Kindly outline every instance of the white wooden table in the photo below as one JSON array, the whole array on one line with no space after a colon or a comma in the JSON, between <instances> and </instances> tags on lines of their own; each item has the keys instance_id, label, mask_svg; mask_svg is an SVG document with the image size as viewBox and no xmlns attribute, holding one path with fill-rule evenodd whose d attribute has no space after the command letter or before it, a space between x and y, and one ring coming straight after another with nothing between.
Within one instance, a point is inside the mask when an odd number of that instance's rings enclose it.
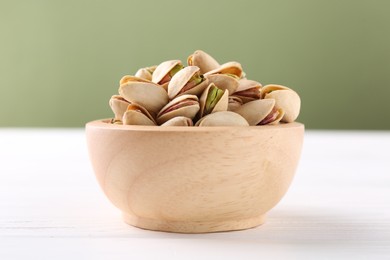
<instances>
[{"instance_id":1,"label":"white wooden table","mask_svg":"<svg viewBox=\"0 0 390 260\"><path fill-rule=\"evenodd\" d=\"M269 213L267 223L260 227L243 231L194 235L165 233L142 230L123 224L119 211L110 204L98 187L88 160L83 129L0 129L0 259L189 259L385 259L390 259L390 132L365 132L307 131L301 162L291 188L283 200Z\"/></svg>"}]
</instances>

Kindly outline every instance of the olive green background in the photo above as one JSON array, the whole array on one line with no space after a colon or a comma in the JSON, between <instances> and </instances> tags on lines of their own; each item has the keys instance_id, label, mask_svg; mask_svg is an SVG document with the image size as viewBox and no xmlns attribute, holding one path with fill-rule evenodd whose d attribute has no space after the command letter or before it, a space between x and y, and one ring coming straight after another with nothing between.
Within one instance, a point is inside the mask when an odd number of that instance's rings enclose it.
<instances>
[{"instance_id":1,"label":"olive green background","mask_svg":"<svg viewBox=\"0 0 390 260\"><path fill-rule=\"evenodd\" d=\"M203 49L222 63L232 60L241 62L248 77L264 84L277 83L292 87L302 96L302 107L299 121L304 122L307 128L340 129L390 129L390 1L383 0L363 1L344 0L320 1L310 0L280 1L88 1L8 1L0 0L0 126L82 126L88 121L100 118L112 117L108 102L111 95L117 92L119 79L126 74L134 74L137 68L160 63L168 59L186 59L195 49Z\"/></svg>"}]
</instances>

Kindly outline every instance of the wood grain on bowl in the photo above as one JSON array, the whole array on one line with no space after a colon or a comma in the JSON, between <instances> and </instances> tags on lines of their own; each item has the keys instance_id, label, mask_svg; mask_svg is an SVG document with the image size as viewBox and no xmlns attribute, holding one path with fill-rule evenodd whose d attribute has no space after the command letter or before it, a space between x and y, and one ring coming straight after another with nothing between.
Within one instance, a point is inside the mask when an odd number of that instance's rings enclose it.
<instances>
[{"instance_id":1,"label":"wood grain on bowl","mask_svg":"<svg viewBox=\"0 0 390 260\"><path fill-rule=\"evenodd\" d=\"M102 120L88 123L85 128L90 157L98 182L111 202L123 212L124 219L127 223L141 228L173 232L197 233L247 229L264 223L266 212L276 205L286 192L293 178L300 156L303 141L304 125L297 123L248 127L167 127L114 125Z\"/></svg>"}]
</instances>

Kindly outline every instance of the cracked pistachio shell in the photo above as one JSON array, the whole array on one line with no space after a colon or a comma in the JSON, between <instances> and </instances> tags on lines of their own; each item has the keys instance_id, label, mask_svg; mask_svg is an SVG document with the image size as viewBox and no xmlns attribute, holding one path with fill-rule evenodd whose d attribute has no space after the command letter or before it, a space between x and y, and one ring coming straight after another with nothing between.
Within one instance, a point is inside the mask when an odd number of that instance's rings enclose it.
<instances>
[{"instance_id":1,"label":"cracked pistachio shell","mask_svg":"<svg viewBox=\"0 0 390 260\"><path fill-rule=\"evenodd\" d=\"M149 82L147 83L152 82L148 80L140 77L130 75L126 75L122 77L119 82L119 85L121 85L131 82Z\"/></svg>"},{"instance_id":2,"label":"cracked pistachio shell","mask_svg":"<svg viewBox=\"0 0 390 260\"><path fill-rule=\"evenodd\" d=\"M265 124L273 125L277 124L280 122L284 115L285 114L283 110L279 108L277 110L275 106L267 117L262 120L258 125L267 125Z\"/></svg>"},{"instance_id":3,"label":"cracked pistachio shell","mask_svg":"<svg viewBox=\"0 0 390 260\"><path fill-rule=\"evenodd\" d=\"M273 91L278 90L289 90L294 91L286 86L273 84L269 84L262 87L261 92L261 97L262 99L266 97L265 96Z\"/></svg>"},{"instance_id":4,"label":"cracked pistachio shell","mask_svg":"<svg viewBox=\"0 0 390 260\"><path fill-rule=\"evenodd\" d=\"M125 113L130 102L129 102L119 95L114 95L110 98L109 103L109 104L115 116L115 120L122 120L124 113Z\"/></svg>"},{"instance_id":5,"label":"cracked pistachio shell","mask_svg":"<svg viewBox=\"0 0 390 260\"><path fill-rule=\"evenodd\" d=\"M189 66L196 66L200 68L200 74L204 74L209 71L217 69L220 67L220 64L211 56L205 52L201 50L197 50L192 54L188 57L187 62Z\"/></svg>"},{"instance_id":6,"label":"cracked pistachio shell","mask_svg":"<svg viewBox=\"0 0 390 260\"><path fill-rule=\"evenodd\" d=\"M200 98L200 117L202 117L206 115L206 111L207 99L210 98L209 96L212 88L218 88L217 86L212 83L204 90ZM223 91L223 94L217 102L214 107L210 113L213 113L221 111L227 111L228 105L228 91L219 89L221 91Z\"/></svg>"},{"instance_id":7,"label":"cracked pistachio shell","mask_svg":"<svg viewBox=\"0 0 390 260\"><path fill-rule=\"evenodd\" d=\"M122 84L119 88L119 93L123 98L132 103L138 104L145 108L150 112L157 114L163 106L167 104L169 100L168 101L168 96L165 90L160 86L154 83L150 82L129 82Z\"/></svg>"},{"instance_id":8,"label":"cracked pistachio shell","mask_svg":"<svg viewBox=\"0 0 390 260\"><path fill-rule=\"evenodd\" d=\"M261 83L257 82L258 81L251 80L244 78L239 80L239 85L237 89L236 88L236 92L238 92L253 88L258 88L260 90L262 86Z\"/></svg>"},{"instance_id":9,"label":"cracked pistachio shell","mask_svg":"<svg viewBox=\"0 0 390 260\"><path fill-rule=\"evenodd\" d=\"M200 109L198 97L195 95L182 95L177 97L171 101L161 109L157 116L157 123L161 125L162 124L175 117L182 116L192 119L195 117L199 110ZM167 110L172 109L173 107L173 111L166 112Z\"/></svg>"},{"instance_id":10,"label":"cracked pistachio shell","mask_svg":"<svg viewBox=\"0 0 390 260\"><path fill-rule=\"evenodd\" d=\"M279 109L280 107L284 111L284 115L281 121L287 123L294 122L298 116L300 111L301 101L299 96L296 92L289 88L284 86L278 85L267 85L263 87L261 92L264 99L275 99L275 107Z\"/></svg>"},{"instance_id":11,"label":"cracked pistachio shell","mask_svg":"<svg viewBox=\"0 0 390 260\"><path fill-rule=\"evenodd\" d=\"M243 79L241 79L237 82L239 82L239 86L238 87L233 95L239 97L245 103L255 100L260 99L261 93L261 87L262 87L261 83L258 82L253 80ZM242 92L245 91L251 90L252 88L255 93L252 93L252 96L250 96L246 95Z\"/></svg>"},{"instance_id":12,"label":"cracked pistachio shell","mask_svg":"<svg viewBox=\"0 0 390 260\"><path fill-rule=\"evenodd\" d=\"M240 107L243 103L243 102L240 97L234 96L229 96L228 101L228 111L233 111Z\"/></svg>"},{"instance_id":13,"label":"cracked pistachio shell","mask_svg":"<svg viewBox=\"0 0 390 260\"><path fill-rule=\"evenodd\" d=\"M209 83L213 83L219 88L225 90L225 89L229 91L229 95L232 95L237 89L239 85L239 81L235 78L232 77L225 74L211 74L213 75L208 75L207 78L209 81Z\"/></svg>"},{"instance_id":14,"label":"cracked pistachio shell","mask_svg":"<svg viewBox=\"0 0 390 260\"><path fill-rule=\"evenodd\" d=\"M130 104L127 109L128 110L124 113L122 121L124 125L156 125L156 124L153 118L149 112L143 107L137 104Z\"/></svg>"},{"instance_id":15,"label":"cracked pistachio shell","mask_svg":"<svg viewBox=\"0 0 390 260\"><path fill-rule=\"evenodd\" d=\"M169 98L172 99L180 94L181 95L183 94L200 95L208 85L208 79L203 77L203 81L198 84L190 89L185 91L181 93L182 90L185 86L192 78L194 76L199 75L200 77L199 71L200 71L199 67L193 66L187 66L175 74L172 78L168 85L167 89Z\"/></svg>"},{"instance_id":16,"label":"cracked pistachio shell","mask_svg":"<svg viewBox=\"0 0 390 260\"><path fill-rule=\"evenodd\" d=\"M259 100L255 100L242 105L234 111L234 112L239 114L246 119L249 124L249 125L253 126L257 125L270 114L275 105L275 100L271 99L261 99Z\"/></svg>"},{"instance_id":17,"label":"cracked pistachio shell","mask_svg":"<svg viewBox=\"0 0 390 260\"><path fill-rule=\"evenodd\" d=\"M219 111L221 112L216 112L208 115L199 119L195 126L245 126L249 126L248 122L240 115L236 113L229 111Z\"/></svg>"},{"instance_id":18,"label":"cracked pistachio shell","mask_svg":"<svg viewBox=\"0 0 390 260\"><path fill-rule=\"evenodd\" d=\"M223 64L219 67L204 74L206 76L214 74L230 74L235 75L239 78L241 78L243 75L243 70L241 64L237 62L232 61Z\"/></svg>"},{"instance_id":19,"label":"cracked pistachio shell","mask_svg":"<svg viewBox=\"0 0 390 260\"><path fill-rule=\"evenodd\" d=\"M157 66L158 65L156 65L148 67L142 68L141 68L136 72L135 76L141 78L151 81L152 81L152 77L153 73L155 70Z\"/></svg>"},{"instance_id":20,"label":"cracked pistachio shell","mask_svg":"<svg viewBox=\"0 0 390 260\"><path fill-rule=\"evenodd\" d=\"M181 65L182 64L180 60L168 60L170 61L165 61L158 65L153 73L152 78L152 82L159 84L162 79L177 65Z\"/></svg>"},{"instance_id":21,"label":"cracked pistachio shell","mask_svg":"<svg viewBox=\"0 0 390 260\"><path fill-rule=\"evenodd\" d=\"M162 124L161 126L193 126L193 122L191 118L186 117L182 116L178 116L171 119Z\"/></svg>"}]
</instances>

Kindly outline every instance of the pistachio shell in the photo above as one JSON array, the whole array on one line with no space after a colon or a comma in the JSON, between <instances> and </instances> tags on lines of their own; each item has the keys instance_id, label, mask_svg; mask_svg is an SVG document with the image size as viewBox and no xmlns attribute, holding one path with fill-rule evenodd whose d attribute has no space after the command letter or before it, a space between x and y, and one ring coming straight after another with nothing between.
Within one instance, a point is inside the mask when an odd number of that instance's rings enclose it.
<instances>
[{"instance_id":1,"label":"pistachio shell","mask_svg":"<svg viewBox=\"0 0 390 260\"><path fill-rule=\"evenodd\" d=\"M122 84L119 88L119 94L129 102L138 104L142 106L152 113L157 114L163 106L167 104L169 100L168 101L168 96L165 90L160 86L156 84L149 82L127 82L129 83Z\"/></svg>"},{"instance_id":2,"label":"pistachio shell","mask_svg":"<svg viewBox=\"0 0 390 260\"><path fill-rule=\"evenodd\" d=\"M143 68L139 69L135 74L136 77L138 77L151 81L152 79L152 75L147 69Z\"/></svg>"},{"instance_id":3,"label":"pistachio shell","mask_svg":"<svg viewBox=\"0 0 390 260\"><path fill-rule=\"evenodd\" d=\"M283 109L279 108L280 109L277 109L279 113L276 119L271 123L269 124L276 124L280 122L284 116L285 115L285 111Z\"/></svg>"},{"instance_id":4,"label":"pistachio shell","mask_svg":"<svg viewBox=\"0 0 390 260\"><path fill-rule=\"evenodd\" d=\"M209 83L208 79L204 78L203 81L194 87L188 90L181 93L179 93L179 95L188 94L192 95L196 95L198 96L202 94L205 89L209 84Z\"/></svg>"},{"instance_id":5,"label":"pistachio shell","mask_svg":"<svg viewBox=\"0 0 390 260\"><path fill-rule=\"evenodd\" d=\"M258 100L260 98L257 98L245 96L240 95L240 93L234 93L233 96L239 97L242 101L244 104L252 101ZM258 89L259 93L261 92ZM256 91L258 90L253 90Z\"/></svg>"},{"instance_id":6,"label":"pistachio shell","mask_svg":"<svg viewBox=\"0 0 390 260\"><path fill-rule=\"evenodd\" d=\"M228 107L228 91L226 90L224 90L224 92L222 96L219 100L215 105L211 112L212 113L222 111L226 111ZM212 87L218 87L211 83L204 91L201 96L200 99L200 117L202 117L206 115L207 114L205 110L206 106L206 102L209 94Z\"/></svg>"},{"instance_id":7,"label":"pistachio shell","mask_svg":"<svg viewBox=\"0 0 390 260\"><path fill-rule=\"evenodd\" d=\"M130 104L127 109L128 110L124 113L122 121L124 125L156 125L156 124L153 118L147 110L143 107L139 105L135 104Z\"/></svg>"},{"instance_id":8,"label":"pistachio shell","mask_svg":"<svg viewBox=\"0 0 390 260\"><path fill-rule=\"evenodd\" d=\"M243 102L240 97L234 96L229 96L228 101L228 111L234 111L238 108L243 104Z\"/></svg>"},{"instance_id":9,"label":"pistachio shell","mask_svg":"<svg viewBox=\"0 0 390 260\"><path fill-rule=\"evenodd\" d=\"M125 84L129 82L150 82L149 80L139 77L130 75L127 75L123 76L120 80L119 85L121 85Z\"/></svg>"},{"instance_id":10,"label":"pistachio shell","mask_svg":"<svg viewBox=\"0 0 390 260\"><path fill-rule=\"evenodd\" d=\"M282 109L278 109L279 113L276 119L271 123L268 124L273 125L274 125L279 123L285 114L285 113Z\"/></svg>"},{"instance_id":11,"label":"pistachio shell","mask_svg":"<svg viewBox=\"0 0 390 260\"><path fill-rule=\"evenodd\" d=\"M211 56L205 52L201 50L197 50L192 54L188 57L187 62L189 66L196 66L200 68L200 74L204 74L209 71L214 70L220 67L220 64Z\"/></svg>"},{"instance_id":12,"label":"pistachio shell","mask_svg":"<svg viewBox=\"0 0 390 260\"><path fill-rule=\"evenodd\" d=\"M268 91L274 87L267 87L268 92L264 92L264 99L274 99L276 103L275 104L276 109L277 108L281 108L284 112L284 117L280 120L287 123L294 122L298 116L300 111L301 101L299 95L294 91L286 87L282 88L279 88L279 90L274 90L271 92Z\"/></svg>"},{"instance_id":13,"label":"pistachio shell","mask_svg":"<svg viewBox=\"0 0 390 260\"><path fill-rule=\"evenodd\" d=\"M171 119L162 124L161 126L193 126L193 122L191 118L186 117L182 116L178 116Z\"/></svg>"},{"instance_id":14,"label":"pistachio shell","mask_svg":"<svg viewBox=\"0 0 390 260\"><path fill-rule=\"evenodd\" d=\"M139 69L136 73L135 76L141 78L151 81L152 81L152 77L153 73L155 70L157 66L158 65L154 65L154 66L147 67Z\"/></svg>"},{"instance_id":15,"label":"pistachio shell","mask_svg":"<svg viewBox=\"0 0 390 260\"><path fill-rule=\"evenodd\" d=\"M236 62L233 61L222 64L220 67L213 70L207 72L205 75L206 76L214 74L231 74L235 75L240 78L243 76L243 70L241 64L237 62Z\"/></svg>"},{"instance_id":16,"label":"pistachio shell","mask_svg":"<svg viewBox=\"0 0 390 260\"><path fill-rule=\"evenodd\" d=\"M229 92L229 95L232 95L237 89L239 85L239 81L236 79L230 76L223 74L213 74L207 76L209 83L213 83L219 88L225 90L226 88Z\"/></svg>"},{"instance_id":17,"label":"pistachio shell","mask_svg":"<svg viewBox=\"0 0 390 260\"><path fill-rule=\"evenodd\" d=\"M238 81L239 83L239 85L237 89L236 88L236 92L238 92L253 88L255 88L255 87L260 89L262 88L262 84L256 81L243 78Z\"/></svg>"},{"instance_id":18,"label":"pistachio shell","mask_svg":"<svg viewBox=\"0 0 390 260\"><path fill-rule=\"evenodd\" d=\"M157 116L157 120L158 124L162 124L171 119L178 116L184 116L189 118L192 119L195 117L198 112L200 108L199 104L198 97L194 95L182 95L174 99L161 109ZM190 104L184 104L184 106L181 106L171 111L167 112L166 111L176 105L177 105L184 102L190 102Z\"/></svg>"},{"instance_id":19,"label":"pistachio shell","mask_svg":"<svg viewBox=\"0 0 390 260\"><path fill-rule=\"evenodd\" d=\"M185 94L200 95L208 85L208 79L203 79L203 81L192 88L182 93L181 92L185 85L190 81L192 77L199 73L199 68L195 66L187 66L175 74L170 81L168 85L168 95L170 99L172 99L178 95L181 94Z\"/></svg>"},{"instance_id":20,"label":"pistachio shell","mask_svg":"<svg viewBox=\"0 0 390 260\"><path fill-rule=\"evenodd\" d=\"M278 124L283 117L285 113L284 112L282 109L276 109L275 106L268 116L262 120L258 125L264 125L269 124L271 125Z\"/></svg>"},{"instance_id":21,"label":"pistachio shell","mask_svg":"<svg viewBox=\"0 0 390 260\"><path fill-rule=\"evenodd\" d=\"M263 119L267 117L274 107L275 105L275 100L271 99L260 99L262 100L257 100L249 102L241 106L234 111L234 112L239 114L245 118L248 121L249 125L254 126L259 124Z\"/></svg>"},{"instance_id":22,"label":"pistachio shell","mask_svg":"<svg viewBox=\"0 0 390 260\"><path fill-rule=\"evenodd\" d=\"M128 106L130 103L122 97L119 95L114 95L110 98L109 103L109 104L115 116L115 120L122 120L123 116L123 115L126 111Z\"/></svg>"},{"instance_id":23,"label":"pistachio shell","mask_svg":"<svg viewBox=\"0 0 390 260\"><path fill-rule=\"evenodd\" d=\"M263 99L267 93L268 94L272 92L272 91L279 90L289 90L293 91L293 90L287 87L282 85L272 84L268 84L261 88L261 98Z\"/></svg>"},{"instance_id":24,"label":"pistachio shell","mask_svg":"<svg viewBox=\"0 0 390 260\"><path fill-rule=\"evenodd\" d=\"M262 85L259 82L251 80L245 79L240 79L239 81L239 85L236 91L233 95L239 97L245 103L255 100L260 99L261 93L261 89Z\"/></svg>"},{"instance_id":25,"label":"pistachio shell","mask_svg":"<svg viewBox=\"0 0 390 260\"><path fill-rule=\"evenodd\" d=\"M158 84L176 65L178 65L182 64L180 60L170 60L168 61L162 62L162 63L158 65L153 73L152 78L152 82L156 83Z\"/></svg>"},{"instance_id":26,"label":"pistachio shell","mask_svg":"<svg viewBox=\"0 0 390 260\"><path fill-rule=\"evenodd\" d=\"M216 112L208 115L200 119L196 124L196 126L249 126L248 122L243 117L236 113L229 111L219 111L221 112Z\"/></svg>"}]
</instances>

